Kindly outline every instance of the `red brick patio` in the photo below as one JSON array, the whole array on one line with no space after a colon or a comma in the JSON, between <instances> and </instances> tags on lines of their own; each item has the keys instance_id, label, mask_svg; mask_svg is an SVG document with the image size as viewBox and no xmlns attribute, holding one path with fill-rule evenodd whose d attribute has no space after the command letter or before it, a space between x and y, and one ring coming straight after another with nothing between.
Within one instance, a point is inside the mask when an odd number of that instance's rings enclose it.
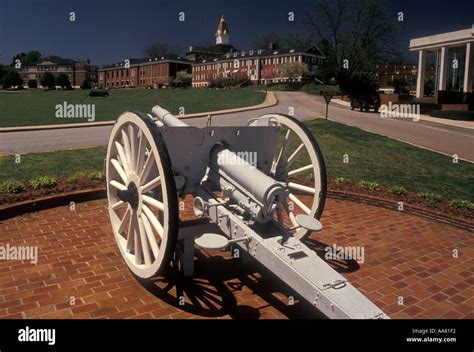
<instances>
[{"instance_id":1,"label":"red brick patio","mask_svg":"<svg viewBox=\"0 0 474 352\"><path fill-rule=\"evenodd\" d=\"M309 304L297 301L289 307L287 297L295 295L269 272L254 262L243 265L236 259L229 259L228 252L199 252L196 278L186 280L178 277L141 284L131 274L122 260L112 236L105 200L77 204L75 213L67 207L60 207L0 222L0 245L39 246L39 259L36 265L26 262L0 260L0 318L287 318L318 317ZM325 227L322 232L310 238L306 243L319 253L324 254L324 246L365 246L365 262L359 265L355 262L331 262L356 287L393 318L474 318L474 233L416 216L348 201L329 199L322 221ZM180 305L177 297L185 297L185 306ZM459 250L459 258L453 258L453 249ZM399 296L404 298L404 306L397 303ZM71 306L71 296L76 301Z\"/></svg>"}]
</instances>

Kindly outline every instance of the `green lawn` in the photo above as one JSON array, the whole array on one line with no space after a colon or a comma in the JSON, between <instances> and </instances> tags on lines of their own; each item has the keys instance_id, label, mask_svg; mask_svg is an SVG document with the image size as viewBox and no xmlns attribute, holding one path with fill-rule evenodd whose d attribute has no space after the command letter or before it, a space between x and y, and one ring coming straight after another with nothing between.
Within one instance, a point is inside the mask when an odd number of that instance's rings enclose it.
<instances>
[{"instance_id":1,"label":"green lawn","mask_svg":"<svg viewBox=\"0 0 474 352\"><path fill-rule=\"evenodd\" d=\"M127 110L137 110L145 112L151 112L151 108L155 105L160 105L178 115L180 107L184 107L184 113L191 113L211 111L259 104L264 101L265 93L260 91L247 89L222 90L206 89L164 89L156 90L122 89L110 90L110 97L89 97L87 90L76 89L72 91L44 91L40 90L7 92L8 91L0 91L0 127L39 125L55 124L79 122L87 122L87 119L55 118L55 108L57 104L95 104L96 121L114 120L123 112Z\"/></svg>"},{"instance_id":2,"label":"green lawn","mask_svg":"<svg viewBox=\"0 0 474 352\"><path fill-rule=\"evenodd\" d=\"M394 140L337 123L324 120L313 120L305 123L314 134L322 150L326 162L328 175L330 179L341 177L349 181L375 181L382 185L389 186L404 186L408 191L419 192L432 192L448 199L456 198L474 201L474 164L461 161L455 165L449 157ZM15 164L13 156L0 156L0 182L9 179L26 180L43 175L54 176L69 175L79 171L102 171L106 151L105 147L92 148L58 152L27 154L23 155L21 164ZM295 163L294 168L306 165L307 161L299 160ZM349 155L349 164L343 163L343 154Z\"/></svg>"}]
</instances>

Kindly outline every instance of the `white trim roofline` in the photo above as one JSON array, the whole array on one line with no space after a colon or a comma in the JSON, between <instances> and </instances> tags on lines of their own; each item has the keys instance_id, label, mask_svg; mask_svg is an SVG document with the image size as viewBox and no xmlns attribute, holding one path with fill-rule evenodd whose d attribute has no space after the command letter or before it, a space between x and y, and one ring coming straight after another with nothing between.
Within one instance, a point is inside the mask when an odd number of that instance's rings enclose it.
<instances>
[{"instance_id":1,"label":"white trim roofline","mask_svg":"<svg viewBox=\"0 0 474 352\"><path fill-rule=\"evenodd\" d=\"M456 31L434 35L411 39L410 41L409 50L414 51L434 49L438 49L444 46L458 46L465 44L469 42L474 42L474 24L472 28Z\"/></svg>"}]
</instances>

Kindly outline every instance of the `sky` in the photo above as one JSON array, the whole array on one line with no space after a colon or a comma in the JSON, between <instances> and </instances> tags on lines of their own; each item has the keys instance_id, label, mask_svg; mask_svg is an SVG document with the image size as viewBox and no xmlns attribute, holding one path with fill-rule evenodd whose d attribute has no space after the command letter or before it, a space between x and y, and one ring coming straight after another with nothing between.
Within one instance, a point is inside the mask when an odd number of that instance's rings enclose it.
<instances>
[{"instance_id":1,"label":"sky","mask_svg":"<svg viewBox=\"0 0 474 352\"><path fill-rule=\"evenodd\" d=\"M215 40L214 35L220 16L224 14L229 27L231 44L242 49L249 49L257 35L273 32L284 34L291 32L308 32L309 28L306 22L307 9L312 6L314 0L91 0L0 0L0 63L10 63L13 56L21 51L38 50L45 56L55 55L78 60L90 59L93 64L100 65L122 61L127 58L143 57L143 48L157 42L178 45L185 51L189 46ZM404 13L404 21L400 23L398 39L401 49L412 62L416 59L408 53L409 39L422 36L469 28L474 24L474 0L429 1L425 0L386 0L390 11L395 18L400 10ZM295 15L294 22L288 22L288 14L291 10ZM185 21L180 23L177 15L184 11ZM75 22L69 21L71 10L76 14Z\"/></svg>"}]
</instances>

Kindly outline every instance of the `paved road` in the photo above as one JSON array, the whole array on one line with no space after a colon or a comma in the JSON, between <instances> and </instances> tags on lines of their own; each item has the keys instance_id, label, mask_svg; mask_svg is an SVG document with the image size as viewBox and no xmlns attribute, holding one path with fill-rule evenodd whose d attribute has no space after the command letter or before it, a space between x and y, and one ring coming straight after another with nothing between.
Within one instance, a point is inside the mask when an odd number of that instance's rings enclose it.
<instances>
[{"instance_id":1,"label":"paved road","mask_svg":"<svg viewBox=\"0 0 474 352\"><path fill-rule=\"evenodd\" d=\"M466 129L423 121L415 122L410 120L394 119L382 119L379 114L355 112L341 105L331 104L329 114L331 120L358 127L368 131L387 136L449 155L457 154L461 158L474 162L474 130ZM112 126L93 127L37 131L0 133L0 154L10 154L58 150L88 146L106 145ZM305 120L325 115L325 103L321 96L312 96L297 92L277 92L278 106L251 111L213 116L213 125L245 125L250 118L271 112L289 113L290 106L294 108L294 115L301 120ZM207 118L194 118L185 120L190 126L204 126Z\"/></svg>"}]
</instances>

